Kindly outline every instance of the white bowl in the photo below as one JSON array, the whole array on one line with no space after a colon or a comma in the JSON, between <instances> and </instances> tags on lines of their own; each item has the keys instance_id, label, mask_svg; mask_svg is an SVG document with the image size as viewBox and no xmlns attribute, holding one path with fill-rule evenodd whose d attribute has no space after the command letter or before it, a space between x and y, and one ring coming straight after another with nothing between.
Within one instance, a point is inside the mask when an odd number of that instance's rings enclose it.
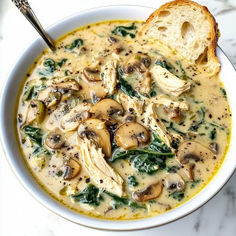
<instances>
[{"instance_id":1,"label":"white bowl","mask_svg":"<svg viewBox=\"0 0 236 236\"><path fill-rule=\"evenodd\" d=\"M16 176L27 190L42 204L55 213L73 222L96 229L113 230L121 231L124 230L134 230L148 228L165 224L180 218L192 212L200 207L215 195L226 183L232 175L236 167L236 145L232 145L235 139L236 130L233 121L231 143L226 157L219 171L208 185L198 194L187 202L172 210L164 214L155 217L138 220L126 221L113 221L103 220L87 217L71 210L59 203L47 194L36 182L27 168L19 151L14 127L16 122L15 109L18 92L23 79L28 69L45 47L41 39L37 39L25 52L18 61L9 76L2 91L0 105L0 123L1 141L8 161ZM130 6L110 6L93 9L81 12L65 19L58 23L48 29L49 34L55 39L66 33L74 29L84 25L100 21L117 19L144 20L152 13L154 9L145 7L128 5ZM236 97L235 88L232 83L235 79L236 73L231 63L224 54L221 49L217 48L217 54L221 62L222 66L220 74L226 88L233 115L236 113Z\"/></svg>"}]
</instances>

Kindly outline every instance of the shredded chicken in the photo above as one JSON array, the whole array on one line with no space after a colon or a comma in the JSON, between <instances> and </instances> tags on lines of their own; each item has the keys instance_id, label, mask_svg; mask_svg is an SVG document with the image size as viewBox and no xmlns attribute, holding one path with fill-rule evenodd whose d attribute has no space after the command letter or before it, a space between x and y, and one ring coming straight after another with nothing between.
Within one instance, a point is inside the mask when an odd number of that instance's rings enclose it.
<instances>
[{"instance_id":1,"label":"shredded chicken","mask_svg":"<svg viewBox=\"0 0 236 236\"><path fill-rule=\"evenodd\" d=\"M129 96L122 92L119 92L117 96L117 100L120 104L121 103L125 110L129 111L131 113L135 113L135 115L140 116L142 115L143 111L143 107L145 102L143 101L137 100L139 99L129 97Z\"/></svg>"},{"instance_id":2,"label":"shredded chicken","mask_svg":"<svg viewBox=\"0 0 236 236\"><path fill-rule=\"evenodd\" d=\"M80 155L82 158L84 165L84 166L88 172L91 178L99 188L102 188L110 192L119 196L123 196L124 195L123 186L123 180L108 164L105 160L104 155L101 148L99 148L92 142L86 138L82 139L79 139L79 149Z\"/></svg>"},{"instance_id":3,"label":"shredded chicken","mask_svg":"<svg viewBox=\"0 0 236 236\"><path fill-rule=\"evenodd\" d=\"M187 91L190 89L190 83L186 81L180 79L166 69L158 65L155 65L151 70L152 76L154 80L161 89L165 92L170 94L174 96L178 96Z\"/></svg>"},{"instance_id":4,"label":"shredded chicken","mask_svg":"<svg viewBox=\"0 0 236 236\"><path fill-rule=\"evenodd\" d=\"M115 89L117 81L117 74L116 70L117 64L117 60L112 60L107 62L102 69L103 77L103 84L105 87L105 91L109 94L114 94Z\"/></svg>"}]
</instances>

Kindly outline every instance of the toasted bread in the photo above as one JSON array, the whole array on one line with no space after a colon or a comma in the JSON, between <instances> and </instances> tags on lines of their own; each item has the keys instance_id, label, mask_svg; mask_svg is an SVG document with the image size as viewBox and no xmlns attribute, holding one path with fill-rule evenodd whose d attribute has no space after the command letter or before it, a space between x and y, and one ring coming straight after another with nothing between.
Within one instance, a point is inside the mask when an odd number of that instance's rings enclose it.
<instances>
[{"instance_id":1,"label":"toasted bread","mask_svg":"<svg viewBox=\"0 0 236 236\"><path fill-rule=\"evenodd\" d=\"M169 48L180 57L185 60L191 65L196 64L207 73L210 77L216 74L220 71L220 65L219 60L216 55L216 48L218 37L218 31L217 24L214 18L207 8L189 0L176 0L165 4L151 14L142 28L139 33L139 35L152 39L159 43Z\"/></svg>"}]
</instances>

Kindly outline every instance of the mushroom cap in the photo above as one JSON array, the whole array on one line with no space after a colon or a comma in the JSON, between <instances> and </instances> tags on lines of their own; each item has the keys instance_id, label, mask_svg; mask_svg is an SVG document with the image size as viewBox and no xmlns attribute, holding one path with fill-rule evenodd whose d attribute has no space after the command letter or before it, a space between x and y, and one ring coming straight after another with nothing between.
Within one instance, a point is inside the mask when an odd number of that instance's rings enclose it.
<instances>
[{"instance_id":1,"label":"mushroom cap","mask_svg":"<svg viewBox=\"0 0 236 236\"><path fill-rule=\"evenodd\" d=\"M61 134L56 132L50 132L46 137L45 139L45 143L49 148L54 149L60 149L64 143L64 141Z\"/></svg>"},{"instance_id":2,"label":"mushroom cap","mask_svg":"<svg viewBox=\"0 0 236 236\"><path fill-rule=\"evenodd\" d=\"M149 133L145 127L140 124L136 122L127 122L123 124L117 129L115 136L116 143L121 147L127 150L127 149L136 148L138 147L139 143L144 144L148 142L150 138L150 137Z\"/></svg>"},{"instance_id":3,"label":"mushroom cap","mask_svg":"<svg viewBox=\"0 0 236 236\"><path fill-rule=\"evenodd\" d=\"M140 191L137 191L133 192L132 196L136 201L141 202L151 200L157 198L161 195L163 187L162 183L159 180L158 182L150 185L144 189Z\"/></svg>"},{"instance_id":4,"label":"mushroom cap","mask_svg":"<svg viewBox=\"0 0 236 236\"><path fill-rule=\"evenodd\" d=\"M95 141L101 147L103 152L108 159L111 155L111 148L110 135L106 127L104 122L98 119L94 118L90 118L86 120L85 120L79 125L78 130L78 134L81 138L86 137Z\"/></svg>"},{"instance_id":5,"label":"mushroom cap","mask_svg":"<svg viewBox=\"0 0 236 236\"><path fill-rule=\"evenodd\" d=\"M165 184L168 191L173 192L177 191L181 191L185 189L185 183L181 176L179 174L175 173L171 173L167 175L165 179Z\"/></svg>"},{"instance_id":6,"label":"mushroom cap","mask_svg":"<svg viewBox=\"0 0 236 236\"><path fill-rule=\"evenodd\" d=\"M185 164L189 162L191 160L198 162L199 161L203 161L206 159L212 159L215 155L212 151L201 144L197 142L193 141L184 141L179 147L177 151L177 157L180 162L180 163Z\"/></svg>"},{"instance_id":7,"label":"mushroom cap","mask_svg":"<svg viewBox=\"0 0 236 236\"><path fill-rule=\"evenodd\" d=\"M100 71L96 68L92 68L86 67L85 69L84 67L83 73L86 79L92 82L100 81L102 80L100 75Z\"/></svg>"},{"instance_id":8,"label":"mushroom cap","mask_svg":"<svg viewBox=\"0 0 236 236\"><path fill-rule=\"evenodd\" d=\"M92 113L96 118L103 119L107 120L108 122L113 124L116 123L116 120L112 119L111 116L115 114L119 115L123 115L124 111L124 110L121 104L120 104L116 101L112 99L107 98L102 100L97 103L90 109L90 113Z\"/></svg>"},{"instance_id":9,"label":"mushroom cap","mask_svg":"<svg viewBox=\"0 0 236 236\"><path fill-rule=\"evenodd\" d=\"M79 162L73 158L71 158L64 164L66 164L65 167L66 167L64 175L64 179L66 180L70 180L74 178L78 175L81 170L81 166Z\"/></svg>"},{"instance_id":10,"label":"mushroom cap","mask_svg":"<svg viewBox=\"0 0 236 236\"><path fill-rule=\"evenodd\" d=\"M124 72L128 74L130 74L136 71L140 73L144 73L146 70L150 65L151 64L151 60L149 56L145 54L141 53L135 53L137 54L132 54L127 60L125 63L124 68Z\"/></svg>"}]
</instances>

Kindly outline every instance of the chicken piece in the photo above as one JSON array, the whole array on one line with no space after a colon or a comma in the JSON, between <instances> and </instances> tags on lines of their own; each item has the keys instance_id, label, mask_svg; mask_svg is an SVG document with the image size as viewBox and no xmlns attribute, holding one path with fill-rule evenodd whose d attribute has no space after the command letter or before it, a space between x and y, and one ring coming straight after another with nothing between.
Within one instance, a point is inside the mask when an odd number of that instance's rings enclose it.
<instances>
[{"instance_id":1,"label":"chicken piece","mask_svg":"<svg viewBox=\"0 0 236 236\"><path fill-rule=\"evenodd\" d=\"M166 69L158 65L156 65L151 69L152 77L159 87L165 92L174 96L178 96L185 92L189 90L191 85L189 82L179 79L178 77L171 73Z\"/></svg>"},{"instance_id":2,"label":"chicken piece","mask_svg":"<svg viewBox=\"0 0 236 236\"><path fill-rule=\"evenodd\" d=\"M105 88L105 93L106 91L109 95L114 94L115 88L116 88L117 78L117 74L116 70L117 64L117 60L112 60L107 62L102 69L102 73L103 73L102 77L103 81L103 84Z\"/></svg>"},{"instance_id":3,"label":"chicken piece","mask_svg":"<svg viewBox=\"0 0 236 236\"><path fill-rule=\"evenodd\" d=\"M96 144L92 142L86 138L82 139L78 138L79 142L78 148L84 164L84 166L88 172L92 180L93 180L97 187L102 188L120 197L124 195L123 186L123 180L108 164L105 160L104 155L101 148L97 147Z\"/></svg>"},{"instance_id":4,"label":"chicken piece","mask_svg":"<svg viewBox=\"0 0 236 236\"><path fill-rule=\"evenodd\" d=\"M182 112L185 112L189 110L189 105L185 102L175 101L165 96L161 95L159 97L152 99L152 103L153 101L158 106L162 106L164 107L164 111L168 114L169 119L179 120L180 121L182 117Z\"/></svg>"},{"instance_id":5,"label":"chicken piece","mask_svg":"<svg viewBox=\"0 0 236 236\"><path fill-rule=\"evenodd\" d=\"M169 148L171 143L171 139L170 135L165 126L162 122L160 118L158 116L155 111L155 106L157 106L153 103L151 103L146 107L146 111L144 115L144 124L158 134L165 144L169 146Z\"/></svg>"},{"instance_id":6,"label":"chicken piece","mask_svg":"<svg viewBox=\"0 0 236 236\"><path fill-rule=\"evenodd\" d=\"M129 97L129 96L122 92L119 92L117 96L117 101L123 106L125 110L130 112L130 113L135 115L137 116L141 116L143 112L143 107L145 102L143 101L137 100L139 99Z\"/></svg>"}]
</instances>

